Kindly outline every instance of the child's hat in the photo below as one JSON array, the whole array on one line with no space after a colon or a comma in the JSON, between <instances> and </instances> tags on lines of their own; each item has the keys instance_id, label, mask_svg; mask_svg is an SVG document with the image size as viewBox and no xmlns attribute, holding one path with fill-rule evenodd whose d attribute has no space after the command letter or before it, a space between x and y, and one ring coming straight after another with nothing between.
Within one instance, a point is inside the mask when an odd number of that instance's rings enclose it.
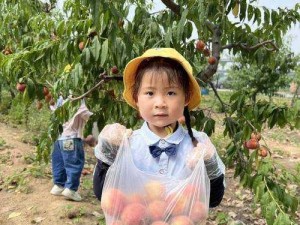
<instances>
[{"instance_id":1,"label":"child's hat","mask_svg":"<svg viewBox=\"0 0 300 225\"><path fill-rule=\"evenodd\" d=\"M142 61L148 58L157 57L161 57L170 58L180 63L183 67L187 73L190 81L190 92L191 90L190 100L188 106L189 110L192 110L200 104L201 95L200 88L194 76L193 75L193 71L191 66L189 62L178 52L172 48L153 48L155 49L150 49L146 51L143 55L133 59L126 65L125 69L123 74L124 88L123 96L127 103L134 108L137 108L135 101L132 95L132 87L135 81L135 77L136 71L138 67Z\"/></svg>"}]
</instances>

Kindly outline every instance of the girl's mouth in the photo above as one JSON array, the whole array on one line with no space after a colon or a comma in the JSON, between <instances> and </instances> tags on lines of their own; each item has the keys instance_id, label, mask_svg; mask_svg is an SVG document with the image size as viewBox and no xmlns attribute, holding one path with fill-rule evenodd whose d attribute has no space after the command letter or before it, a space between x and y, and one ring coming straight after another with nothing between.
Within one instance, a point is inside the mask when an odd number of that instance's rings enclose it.
<instances>
[{"instance_id":1,"label":"girl's mouth","mask_svg":"<svg viewBox=\"0 0 300 225\"><path fill-rule=\"evenodd\" d=\"M165 114L156 114L153 116L158 117L167 117L169 115Z\"/></svg>"}]
</instances>

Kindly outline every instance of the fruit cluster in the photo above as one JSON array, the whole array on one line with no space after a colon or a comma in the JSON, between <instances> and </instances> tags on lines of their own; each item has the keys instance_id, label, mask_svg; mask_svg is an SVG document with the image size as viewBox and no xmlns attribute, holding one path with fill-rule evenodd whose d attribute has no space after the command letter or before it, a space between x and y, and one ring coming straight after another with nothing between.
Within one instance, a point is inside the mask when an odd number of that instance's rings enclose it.
<instances>
[{"instance_id":1,"label":"fruit cluster","mask_svg":"<svg viewBox=\"0 0 300 225\"><path fill-rule=\"evenodd\" d=\"M210 51L208 47L206 45L203 40L198 40L196 43L196 49L197 51L202 52L205 57L210 57L208 58L208 62L210 65L214 65L217 62L217 58L213 56L210 56Z\"/></svg>"},{"instance_id":2,"label":"fruit cluster","mask_svg":"<svg viewBox=\"0 0 300 225\"><path fill-rule=\"evenodd\" d=\"M105 214L113 220L112 225L138 225L142 224L153 225L194 225L205 220L208 213L208 208L204 203L200 201L201 197L197 198L196 196L200 196L199 189L191 184L187 185L181 193L175 192L167 193L164 185L157 181L150 181L145 184L143 193L136 193L126 194L119 189L113 188L106 190L103 194L101 202L101 206Z\"/></svg>"},{"instance_id":3,"label":"fruit cluster","mask_svg":"<svg viewBox=\"0 0 300 225\"><path fill-rule=\"evenodd\" d=\"M258 151L258 155L262 157L266 157L267 156L269 151L271 151L264 145L260 145L260 143L259 143L261 139L261 134L257 132L253 132L250 137L250 139L244 142L244 147L245 149L256 150Z\"/></svg>"},{"instance_id":4,"label":"fruit cluster","mask_svg":"<svg viewBox=\"0 0 300 225\"><path fill-rule=\"evenodd\" d=\"M55 105L55 102L52 95L49 90L46 86L44 86L42 91L45 99L45 102L49 103L49 105ZM16 88L19 92L23 93L25 90L27 86L26 84L22 82L23 83L17 83ZM36 105L36 107L39 111L43 106L43 105L41 101L39 100L37 100Z\"/></svg>"},{"instance_id":5,"label":"fruit cluster","mask_svg":"<svg viewBox=\"0 0 300 225\"><path fill-rule=\"evenodd\" d=\"M55 102L51 93L47 87L43 87L43 92L45 99L46 102L50 104L48 105L54 106L55 104Z\"/></svg>"}]
</instances>

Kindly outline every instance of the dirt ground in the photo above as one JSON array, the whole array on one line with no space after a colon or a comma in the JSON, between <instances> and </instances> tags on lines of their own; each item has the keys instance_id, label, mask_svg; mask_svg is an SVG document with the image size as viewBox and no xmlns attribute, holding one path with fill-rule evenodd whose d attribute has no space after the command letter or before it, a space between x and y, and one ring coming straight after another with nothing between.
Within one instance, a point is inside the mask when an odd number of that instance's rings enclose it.
<instances>
[{"instance_id":1,"label":"dirt ground","mask_svg":"<svg viewBox=\"0 0 300 225\"><path fill-rule=\"evenodd\" d=\"M43 166L36 166L31 159L35 152L35 146L22 142L22 137L26 132L20 129L10 127L0 122L0 138L6 142L0 149L0 225L17 225L38 224L49 225L72 224L103 224L103 215L100 207L100 203L95 197L92 190L92 172L95 159L91 148L86 148L86 170L91 173L81 177L81 186L79 192L83 198L83 202L75 202L66 200L62 197L53 196L49 192L52 187L51 172L50 164ZM206 224L218 224L216 218L224 217L228 224L257 224L262 225L266 224L259 211L254 205L252 200L253 198L251 192L240 187L237 180L233 179L233 170L227 170L226 177L227 189L221 205L210 212L210 217ZM289 141L272 142L272 144L278 148L282 145L290 157L283 157L277 154L273 155L284 164L290 166L300 162L300 151L299 147L293 145L289 145ZM300 213L298 213L299 225L300 223Z\"/></svg>"}]
</instances>

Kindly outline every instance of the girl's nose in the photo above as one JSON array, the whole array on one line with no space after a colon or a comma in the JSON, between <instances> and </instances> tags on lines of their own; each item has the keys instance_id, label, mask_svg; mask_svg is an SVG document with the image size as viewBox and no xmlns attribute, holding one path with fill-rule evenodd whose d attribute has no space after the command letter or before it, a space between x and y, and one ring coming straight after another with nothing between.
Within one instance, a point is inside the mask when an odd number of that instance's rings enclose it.
<instances>
[{"instance_id":1,"label":"girl's nose","mask_svg":"<svg viewBox=\"0 0 300 225\"><path fill-rule=\"evenodd\" d=\"M155 103L155 108L165 108L167 105L164 97L162 96L157 96Z\"/></svg>"}]
</instances>

